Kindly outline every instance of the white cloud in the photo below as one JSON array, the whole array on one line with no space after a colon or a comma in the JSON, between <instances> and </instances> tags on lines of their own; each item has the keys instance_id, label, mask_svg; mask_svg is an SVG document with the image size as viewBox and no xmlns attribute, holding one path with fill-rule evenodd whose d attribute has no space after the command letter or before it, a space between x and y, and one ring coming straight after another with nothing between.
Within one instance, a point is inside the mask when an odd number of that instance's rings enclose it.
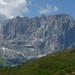
<instances>
[{"instance_id":1,"label":"white cloud","mask_svg":"<svg viewBox=\"0 0 75 75\"><path fill-rule=\"evenodd\" d=\"M58 7L54 6L54 10L52 11L58 11Z\"/></svg>"},{"instance_id":2,"label":"white cloud","mask_svg":"<svg viewBox=\"0 0 75 75\"><path fill-rule=\"evenodd\" d=\"M47 4L46 7L47 8L40 8L40 10L38 11L40 14L44 14L52 12L58 11L58 7L54 6L51 6Z\"/></svg>"},{"instance_id":3,"label":"white cloud","mask_svg":"<svg viewBox=\"0 0 75 75\"><path fill-rule=\"evenodd\" d=\"M4 20L15 17L16 16L22 16L22 13L28 13L29 11L28 7L27 9L28 4L26 0L0 0L0 25Z\"/></svg>"},{"instance_id":4,"label":"white cloud","mask_svg":"<svg viewBox=\"0 0 75 75\"><path fill-rule=\"evenodd\" d=\"M0 4L4 5L8 4L2 0L0 0Z\"/></svg>"}]
</instances>

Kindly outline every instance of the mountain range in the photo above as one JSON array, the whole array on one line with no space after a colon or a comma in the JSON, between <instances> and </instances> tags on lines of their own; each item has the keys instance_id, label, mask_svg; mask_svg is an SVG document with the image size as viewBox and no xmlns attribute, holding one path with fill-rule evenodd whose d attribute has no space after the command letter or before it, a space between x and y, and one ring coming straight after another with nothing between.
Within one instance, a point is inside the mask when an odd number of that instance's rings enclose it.
<instances>
[{"instance_id":1,"label":"mountain range","mask_svg":"<svg viewBox=\"0 0 75 75\"><path fill-rule=\"evenodd\" d=\"M20 64L25 61L32 59L39 58L46 55L57 51L60 50L71 48L74 48L75 46L75 20L68 14L57 14L55 15L48 16L42 15L43 16L39 17L38 16L33 18L23 17L18 16L14 18L7 20L3 23L0 29L0 56L7 61L7 64L11 66L17 66L15 65Z\"/></svg>"}]
</instances>

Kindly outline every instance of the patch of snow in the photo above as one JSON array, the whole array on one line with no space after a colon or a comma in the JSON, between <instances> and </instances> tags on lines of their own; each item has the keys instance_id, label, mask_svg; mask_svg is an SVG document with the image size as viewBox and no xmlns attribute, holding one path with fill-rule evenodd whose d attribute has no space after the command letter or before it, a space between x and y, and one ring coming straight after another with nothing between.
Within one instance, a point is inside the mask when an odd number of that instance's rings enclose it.
<instances>
[{"instance_id":1,"label":"patch of snow","mask_svg":"<svg viewBox=\"0 0 75 75\"><path fill-rule=\"evenodd\" d=\"M47 27L48 29L48 24Z\"/></svg>"},{"instance_id":2,"label":"patch of snow","mask_svg":"<svg viewBox=\"0 0 75 75\"><path fill-rule=\"evenodd\" d=\"M22 54L19 52L18 52L14 51L18 54Z\"/></svg>"},{"instance_id":3,"label":"patch of snow","mask_svg":"<svg viewBox=\"0 0 75 75\"><path fill-rule=\"evenodd\" d=\"M30 48L31 51L34 51L35 49Z\"/></svg>"},{"instance_id":4,"label":"patch of snow","mask_svg":"<svg viewBox=\"0 0 75 75\"><path fill-rule=\"evenodd\" d=\"M56 36L56 34L52 35L55 36Z\"/></svg>"},{"instance_id":5,"label":"patch of snow","mask_svg":"<svg viewBox=\"0 0 75 75\"><path fill-rule=\"evenodd\" d=\"M27 46L34 46L32 45L31 44L31 43L24 45Z\"/></svg>"},{"instance_id":6,"label":"patch of snow","mask_svg":"<svg viewBox=\"0 0 75 75\"><path fill-rule=\"evenodd\" d=\"M43 27L44 27L44 25L40 26Z\"/></svg>"},{"instance_id":7,"label":"patch of snow","mask_svg":"<svg viewBox=\"0 0 75 75\"><path fill-rule=\"evenodd\" d=\"M14 64L11 66L14 67L16 65Z\"/></svg>"},{"instance_id":8,"label":"patch of snow","mask_svg":"<svg viewBox=\"0 0 75 75\"><path fill-rule=\"evenodd\" d=\"M41 39L39 40L42 42L45 40Z\"/></svg>"},{"instance_id":9,"label":"patch of snow","mask_svg":"<svg viewBox=\"0 0 75 75\"><path fill-rule=\"evenodd\" d=\"M35 57L33 56L29 56L28 59Z\"/></svg>"},{"instance_id":10,"label":"patch of snow","mask_svg":"<svg viewBox=\"0 0 75 75\"><path fill-rule=\"evenodd\" d=\"M3 52L3 55L8 55L9 57L9 55L5 53L7 52L11 52L12 54L13 59L14 57L14 53L21 54L22 54L23 57L26 57L23 53L12 50L4 47L2 48ZM5 57L2 58L7 59Z\"/></svg>"},{"instance_id":11,"label":"patch of snow","mask_svg":"<svg viewBox=\"0 0 75 75\"><path fill-rule=\"evenodd\" d=\"M1 49L5 50L7 48L4 47Z\"/></svg>"},{"instance_id":12,"label":"patch of snow","mask_svg":"<svg viewBox=\"0 0 75 75\"><path fill-rule=\"evenodd\" d=\"M6 49L5 47L4 47L2 48L3 52L4 54Z\"/></svg>"},{"instance_id":13,"label":"patch of snow","mask_svg":"<svg viewBox=\"0 0 75 75\"><path fill-rule=\"evenodd\" d=\"M6 57L2 56L3 59L6 59Z\"/></svg>"},{"instance_id":14,"label":"patch of snow","mask_svg":"<svg viewBox=\"0 0 75 75\"><path fill-rule=\"evenodd\" d=\"M22 52L23 57L25 57L26 59L26 57Z\"/></svg>"},{"instance_id":15,"label":"patch of snow","mask_svg":"<svg viewBox=\"0 0 75 75\"><path fill-rule=\"evenodd\" d=\"M38 55L37 58L38 58L42 57L47 55L45 54L41 54L43 55Z\"/></svg>"}]
</instances>

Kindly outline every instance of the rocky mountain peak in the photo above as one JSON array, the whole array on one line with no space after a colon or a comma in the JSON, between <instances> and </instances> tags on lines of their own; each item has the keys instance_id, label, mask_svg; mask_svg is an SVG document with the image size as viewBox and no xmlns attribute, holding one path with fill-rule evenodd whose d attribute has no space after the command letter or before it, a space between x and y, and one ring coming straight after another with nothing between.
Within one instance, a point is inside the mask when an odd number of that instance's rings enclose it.
<instances>
[{"instance_id":1,"label":"rocky mountain peak","mask_svg":"<svg viewBox=\"0 0 75 75\"><path fill-rule=\"evenodd\" d=\"M18 16L12 19L10 19L4 22L2 26L1 25L0 36L1 36L0 39L1 40L0 45L2 51L5 47L5 51L6 49L5 53L2 53L1 56L7 56L8 59L9 55L8 53L7 55L7 52L12 54L11 59L12 57L15 53L20 57L17 59L24 59L35 58L40 55L41 55L45 54L44 55L55 52L55 51L69 48L75 47L75 20L73 20L72 16L71 16L67 14L55 14L57 15L47 16L43 15L40 17L29 18L27 17L20 17ZM13 54L11 53L12 51L13 53ZM15 58L17 58L16 56Z\"/></svg>"}]
</instances>

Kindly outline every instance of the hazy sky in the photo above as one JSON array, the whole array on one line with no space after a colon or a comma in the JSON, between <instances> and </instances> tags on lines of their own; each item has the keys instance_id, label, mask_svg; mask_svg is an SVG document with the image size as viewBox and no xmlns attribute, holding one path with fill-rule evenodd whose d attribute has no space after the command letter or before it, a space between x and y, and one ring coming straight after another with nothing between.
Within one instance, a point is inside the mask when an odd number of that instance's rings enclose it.
<instances>
[{"instance_id":1,"label":"hazy sky","mask_svg":"<svg viewBox=\"0 0 75 75\"><path fill-rule=\"evenodd\" d=\"M44 14L45 15L61 14L63 13L70 14L75 20L75 0L0 0L0 24L1 24L6 20L12 18L16 16L24 16L31 17L40 16Z\"/></svg>"}]
</instances>

